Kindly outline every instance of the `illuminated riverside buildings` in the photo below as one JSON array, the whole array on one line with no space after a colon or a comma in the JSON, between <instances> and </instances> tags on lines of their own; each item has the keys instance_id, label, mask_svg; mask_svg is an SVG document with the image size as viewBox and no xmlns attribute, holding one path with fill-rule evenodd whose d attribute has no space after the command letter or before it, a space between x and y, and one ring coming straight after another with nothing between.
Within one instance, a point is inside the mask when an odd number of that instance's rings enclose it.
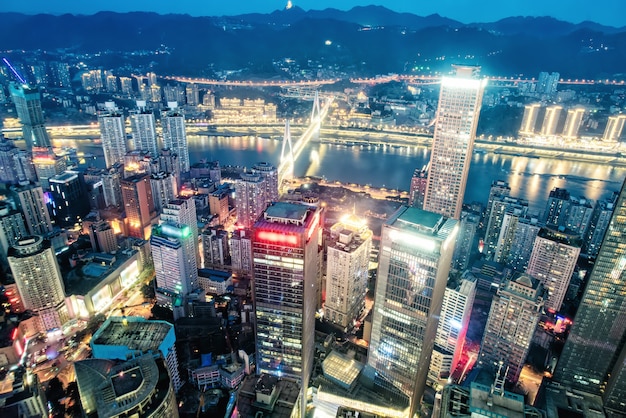
<instances>
[{"instance_id":1,"label":"illuminated riverside buildings","mask_svg":"<svg viewBox=\"0 0 626 418\"><path fill-rule=\"evenodd\" d=\"M546 310L553 312L559 312L564 299L580 253L581 241L579 236L553 230L542 228L535 239L533 250L528 263L526 273L539 280L548 294L544 305Z\"/></svg>"},{"instance_id":2,"label":"illuminated riverside buildings","mask_svg":"<svg viewBox=\"0 0 626 418\"><path fill-rule=\"evenodd\" d=\"M458 220L460 217L466 185L483 94L487 81L474 78L480 67L452 66L456 71L456 77L442 77L441 86L426 190L424 200L424 210L433 212Z\"/></svg>"},{"instance_id":3,"label":"illuminated riverside buildings","mask_svg":"<svg viewBox=\"0 0 626 418\"><path fill-rule=\"evenodd\" d=\"M126 225L129 236L142 239L149 239L151 226L156 217L156 215L150 182L150 178L147 173L142 175L134 175L124 179L120 180L122 192L122 196L126 218Z\"/></svg>"},{"instance_id":4,"label":"illuminated riverside buildings","mask_svg":"<svg viewBox=\"0 0 626 418\"><path fill-rule=\"evenodd\" d=\"M542 296L543 291L541 283L526 274L518 274L514 279L506 282L498 290L492 302L480 349L479 364L496 368L498 363L502 361L507 369L506 379L511 382L517 382L528 353L534 332L540 317L544 302Z\"/></svg>"},{"instance_id":5,"label":"illuminated riverside buildings","mask_svg":"<svg viewBox=\"0 0 626 418\"><path fill-rule=\"evenodd\" d=\"M522 134L530 135L535 133L535 129L540 108L541 108L540 104L531 104L525 106L524 113L519 133Z\"/></svg>"},{"instance_id":6,"label":"illuminated riverside buildings","mask_svg":"<svg viewBox=\"0 0 626 418\"><path fill-rule=\"evenodd\" d=\"M133 137L134 149L140 151L148 151L152 157L158 156L158 145L155 124L155 118L153 112L145 110L145 102L138 100L137 105L140 109L130 114L132 137Z\"/></svg>"},{"instance_id":7,"label":"illuminated riverside buildings","mask_svg":"<svg viewBox=\"0 0 626 418\"><path fill-rule=\"evenodd\" d=\"M626 221L626 181L617 199L614 212L588 281L569 336L554 373L554 380L568 387L603 396L605 408L626 413L626 347L624 343L626 336L626 323L623 318L626 314Z\"/></svg>"},{"instance_id":8,"label":"illuminated riverside buildings","mask_svg":"<svg viewBox=\"0 0 626 418\"><path fill-rule=\"evenodd\" d=\"M322 209L304 205L282 202L276 202L268 207L254 225L252 244L252 251L254 262L253 296L257 321L256 340L256 374L265 373L280 377L287 377L299 381L302 386L301 398L303 415L305 410L307 389L313 365L314 349L315 312L317 303L319 266L323 217Z\"/></svg>"},{"instance_id":9,"label":"illuminated riverside buildings","mask_svg":"<svg viewBox=\"0 0 626 418\"><path fill-rule=\"evenodd\" d=\"M382 231L370 346L367 363L375 372L375 384L387 392L405 394L410 400L410 418L417 413L424 391L440 314L453 254L458 221L433 213L414 208L401 207L383 226Z\"/></svg>"},{"instance_id":10,"label":"illuminated riverside buildings","mask_svg":"<svg viewBox=\"0 0 626 418\"><path fill-rule=\"evenodd\" d=\"M578 136L579 129L581 125L583 117L585 113L585 108L574 108L568 110L563 131L562 136L566 139L576 139Z\"/></svg>"},{"instance_id":11,"label":"illuminated riverside buildings","mask_svg":"<svg viewBox=\"0 0 626 418\"><path fill-rule=\"evenodd\" d=\"M621 114L616 116L609 116L607 124L605 130L602 137L602 141L607 142L615 142L619 141L623 131L624 126L626 122L626 115Z\"/></svg>"},{"instance_id":12,"label":"illuminated riverside buildings","mask_svg":"<svg viewBox=\"0 0 626 418\"><path fill-rule=\"evenodd\" d=\"M118 111L113 102L105 102L106 111L98 115L98 120L105 160L105 164L107 168L112 166L116 163L124 163L124 157L127 152L126 140L125 123L122 113Z\"/></svg>"},{"instance_id":13,"label":"illuminated riverside buildings","mask_svg":"<svg viewBox=\"0 0 626 418\"><path fill-rule=\"evenodd\" d=\"M327 242L326 298L324 308L324 315L325 319L343 328L347 327L356 319L363 308L368 281L368 268L371 248L372 234L364 221L351 214L330 227L330 237Z\"/></svg>"},{"instance_id":14,"label":"illuminated riverside buildings","mask_svg":"<svg viewBox=\"0 0 626 418\"><path fill-rule=\"evenodd\" d=\"M55 254L48 240L44 240L41 236L28 236L18 241L8 252L8 261L20 295L24 308L33 312L37 319L38 332L44 332L61 328L68 318L67 308L65 304L65 297L63 280Z\"/></svg>"},{"instance_id":15,"label":"illuminated riverside buildings","mask_svg":"<svg viewBox=\"0 0 626 418\"><path fill-rule=\"evenodd\" d=\"M185 126L185 120L184 116L180 110L175 108L165 113L161 121L163 132L163 140L164 148L169 149L178 156L177 161L179 165L179 173L188 173L190 170L190 163L188 147ZM175 103L168 103L168 105L177 104Z\"/></svg>"},{"instance_id":16,"label":"illuminated riverside buildings","mask_svg":"<svg viewBox=\"0 0 626 418\"><path fill-rule=\"evenodd\" d=\"M246 228L251 228L252 226L267 206L266 191L266 183L260 172L243 172L235 184L236 194L235 198L236 200L235 205L237 209L237 223Z\"/></svg>"},{"instance_id":17,"label":"illuminated riverside buildings","mask_svg":"<svg viewBox=\"0 0 626 418\"><path fill-rule=\"evenodd\" d=\"M555 135L560 115L562 108L561 106L551 106L546 108L546 110L541 130L541 135L546 136L550 136Z\"/></svg>"},{"instance_id":18,"label":"illuminated riverside buildings","mask_svg":"<svg viewBox=\"0 0 626 418\"><path fill-rule=\"evenodd\" d=\"M27 149L30 150L34 147L52 147L51 142L45 127L40 95L39 90L35 87L30 86L13 82L9 84L9 90L16 108L17 114L22 126L23 135L26 142Z\"/></svg>"}]
</instances>

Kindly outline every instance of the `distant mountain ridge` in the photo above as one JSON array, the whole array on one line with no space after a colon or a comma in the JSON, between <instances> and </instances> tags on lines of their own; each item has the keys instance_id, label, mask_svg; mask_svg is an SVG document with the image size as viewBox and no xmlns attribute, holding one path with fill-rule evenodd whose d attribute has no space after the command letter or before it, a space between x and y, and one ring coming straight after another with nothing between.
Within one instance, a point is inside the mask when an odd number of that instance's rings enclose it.
<instances>
[{"instance_id":1,"label":"distant mountain ridge","mask_svg":"<svg viewBox=\"0 0 626 418\"><path fill-rule=\"evenodd\" d=\"M618 77L626 72L626 28L613 28L590 22L574 24L547 17L511 17L494 22L465 24L437 15L423 17L405 13L397 13L381 6L365 6L346 11L334 9L307 12L297 7L266 14L248 14L236 16L204 17L171 14L164 15L148 12L121 13L103 12L92 15L27 15L12 13L0 13L0 50L38 50L51 51L62 49L77 52L87 52L155 50L165 44L172 53L155 58L155 69L165 74L206 75L207 68L228 69L246 68L250 74L280 77L272 62L288 57L304 65L311 61L338 66L353 74L368 75L417 71L448 71L451 63L469 63L482 65L485 73L505 75L525 74L535 77L541 71L557 71L567 78L607 78ZM104 68L116 67L116 54L108 53L101 56L99 64Z\"/></svg>"}]
</instances>

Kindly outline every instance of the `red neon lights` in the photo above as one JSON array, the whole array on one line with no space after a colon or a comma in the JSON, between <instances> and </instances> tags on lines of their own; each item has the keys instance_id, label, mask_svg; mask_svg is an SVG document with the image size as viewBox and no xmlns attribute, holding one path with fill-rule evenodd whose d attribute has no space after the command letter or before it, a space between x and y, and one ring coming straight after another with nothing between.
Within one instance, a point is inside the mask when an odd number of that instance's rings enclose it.
<instances>
[{"instance_id":1,"label":"red neon lights","mask_svg":"<svg viewBox=\"0 0 626 418\"><path fill-rule=\"evenodd\" d=\"M16 337L18 329L19 328L14 328L14 329L11 335L11 340L14 341Z\"/></svg>"},{"instance_id":2,"label":"red neon lights","mask_svg":"<svg viewBox=\"0 0 626 418\"><path fill-rule=\"evenodd\" d=\"M294 245L298 245L299 241L298 236L294 235L280 234L282 233L267 231L257 231L257 237L259 240L268 241L273 243Z\"/></svg>"}]
</instances>

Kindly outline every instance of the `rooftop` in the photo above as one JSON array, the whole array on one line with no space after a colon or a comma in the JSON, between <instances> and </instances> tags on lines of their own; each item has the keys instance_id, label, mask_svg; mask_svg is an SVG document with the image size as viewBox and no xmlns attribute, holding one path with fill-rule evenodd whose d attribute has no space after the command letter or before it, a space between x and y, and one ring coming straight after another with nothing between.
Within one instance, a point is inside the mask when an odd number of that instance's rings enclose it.
<instances>
[{"instance_id":1,"label":"rooftop","mask_svg":"<svg viewBox=\"0 0 626 418\"><path fill-rule=\"evenodd\" d=\"M155 352L159 350L159 347L174 326L164 321L149 321L142 318L132 318L110 317L93 336L92 345L124 346L133 351L139 351L144 352L150 350Z\"/></svg>"},{"instance_id":2,"label":"rooftop","mask_svg":"<svg viewBox=\"0 0 626 418\"><path fill-rule=\"evenodd\" d=\"M304 224L305 218L311 207L303 205L285 202L276 202L271 205L265 210L264 215L265 219L270 221L279 220L284 220L297 221L300 225Z\"/></svg>"}]
</instances>

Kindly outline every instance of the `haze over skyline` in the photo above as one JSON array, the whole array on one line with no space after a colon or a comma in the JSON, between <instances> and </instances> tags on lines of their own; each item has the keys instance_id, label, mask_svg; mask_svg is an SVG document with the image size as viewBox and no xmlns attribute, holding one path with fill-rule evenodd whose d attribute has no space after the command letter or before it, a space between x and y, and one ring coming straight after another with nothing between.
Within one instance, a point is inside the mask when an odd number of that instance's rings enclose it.
<instances>
[{"instance_id":1,"label":"haze over skyline","mask_svg":"<svg viewBox=\"0 0 626 418\"><path fill-rule=\"evenodd\" d=\"M597 0L591 6L587 0L512 0L504 3L498 0L441 0L437 2L408 2L404 0L385 0L383 6L398 12L407 12L422 16L437 14L465 23L480 22L489 22L512 16L551 16L558 19L574 23L585 21L591 21L606 25L618 27L624 26L623 16L626 11L626 4L621 0ZM212 16L235 15L249 13L268 13L285 8L287 0L240 0L236 2L211 2L204 0L180 0L176 2L167 1L139 0L131 2L123 0L109 0L105 2L86 2L82 0L66 0L59 2L52 2L48 0L30 0L26 2L19 0L4 0L0 6L0 12L17 12L29 14L47 13L52 14L92 14L102 11L126 12L137 11L150 11L162 14L172 13L196 16ZM292 4L306 10L322 10L328 8L348 10L356 6L365 6L373 3L357 0L343 0L339 3L332 0L293 0Z\"/></svg>"}]
</instances>

